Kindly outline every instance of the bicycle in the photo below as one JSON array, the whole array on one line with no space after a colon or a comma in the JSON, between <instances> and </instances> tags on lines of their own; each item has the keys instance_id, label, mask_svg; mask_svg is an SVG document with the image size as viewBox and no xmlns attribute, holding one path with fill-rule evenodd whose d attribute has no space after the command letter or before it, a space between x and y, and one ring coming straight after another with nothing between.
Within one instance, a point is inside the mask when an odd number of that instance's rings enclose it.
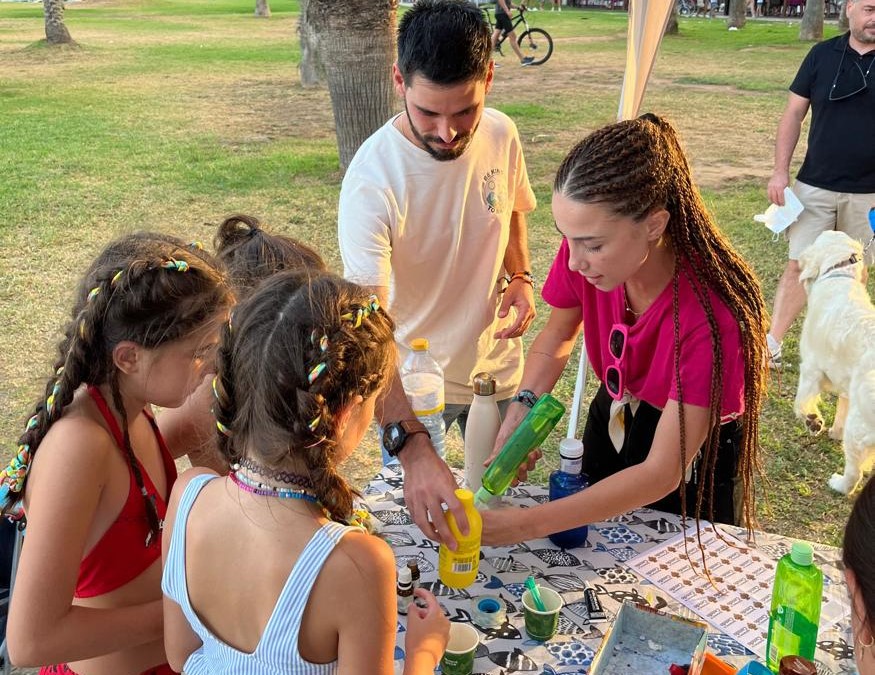
<instances>
[{"instance_id":1,"label":"bicycle","mask_svg":"<svg viewBox=\"0 0 875 675\"><path fill-rule=\"evenodd\" d=\"M530 27L525 17L527 9L524 5L520 5L517 14L511 17L512 30L516 30L519 25L523 25L525 29L518 37L518 45L524 57L531 57L532 61L528 65L532 66L544 64L550 57L553 51L553 39L544 29ZM508 33L503 31L496 42L495 50L504 57L501 47L507 37ZM489 10L485 7L484 12L492 32L495 28Z\"/></svg>"}]
</instances>

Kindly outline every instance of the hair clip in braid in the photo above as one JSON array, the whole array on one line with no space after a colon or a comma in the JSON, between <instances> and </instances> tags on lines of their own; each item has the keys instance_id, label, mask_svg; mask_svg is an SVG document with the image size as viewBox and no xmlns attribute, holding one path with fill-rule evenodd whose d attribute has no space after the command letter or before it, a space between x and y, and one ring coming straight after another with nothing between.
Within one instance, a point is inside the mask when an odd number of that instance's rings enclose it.
<instances>
[{"instance_id":1,"label":"hair clip in braid","mask_svg":"<svg viewBox=\"0 0 875 675\"><path fill-rule=\"evenodd\" d=\"M38 415L33 415L28 421L26 425L26 430L29 431L33 429L37 426L38 422Z\"/></svg>"},{"instance_id":2,"label":"hair clip in braid","mask_svg":"<svg viewBox=\"0 0 875 675\"><path fill-rule=\"evenodd\" d=\"M231 429L226 426L218 420L216 420L216 426L219 432L226 437L231 437L232 433Z\"/></svg>"},{"instance_id":3,"label":"hair clip in braid","mask_svg":"<svg viewBox=\"0 0 875 675\"><path fill-rule=\"evenodd\" d=\"M53 413L54 406L56 397L60 392L60 383L56 382L53 387L52 391L46 401L46 408L49 413Z\"/></svg>"},{"instance_id":4,"label":"hair clip in braid","mask_svg":"<svg viewBox=\"0 0 875 675\"><path fill-rule=\"evenodd\" d=\"M187 272L189 269L189 263L183 260L178 260L171 258L160 265L161 268L175 270L179 272Z\"/></svg>"},{"instance_id":5,"label":"hair clip in braid","mask_svg":"<svg viewBox=\"0 0 875 675\"><path fill-rule=\"evenodd\" d=\"M329 344L328 336L323 334L319 341L320 352L324 353L327 351Z\"/></svg>"},{"instance_id":6,"label":"hair clip in braid","mask_svg":"<svg viewBox=\"0 0 875 675\"><path fill-rule=\"evenodd\" d=\"M99 286L91 289L87 297L87 301L90 302L100 293L100 288Z\"/></svg>"},{"instance_id":7,"label":"hair clip in braid","mask_svg":"<svg viewBox=\"0 0 875 675\"><path fill-rule=\"evenodd\" d=\"M321 420L322 415L320 413L308 423L308 427L311 431L315 431L319 424Z\"/></svg>"},{"instance_id":8,"label":"hair clip in braid","mask_svg":"<svg viewBox=\"0 0 875 675\"><path fill-rule=\"evenodd\" d=\"M379 300L377 295L371 294L369 297L369 307L372 312L377 312L381 307Z\"/></svg>"},{"instance_id":9,"label":"hair clip in braid","mask_svg":"<svg viewBox=\"0 0 875 675\"><path fill-rule=\"evenodd\" d=\"M319 363L311 369L308 375L308 382L312 385L315 380L327 369L327 363L323 361Z\"/></svg>"},{"instance_id":10,"label":"hair clip in braid","mask_svg":"<svg viewBox=\"0 0 875 675\"><path fill-rule=\"evenodd\" d=\"M88 339L88 329L85 325L85 320L79 322L79 337L84 340Z\"/></svg>"},{"instance_id":11,"label":"hair clip in braid","mask_svg":"<svg viewBox=\"0 0 875 675\"><path fill-rule=\"evenodd\" d=\"M214 398L218 401L220 397L217 388L217 383L218 377L217 375L213 377L212 382L212 389L214 396Z\"/></svg>"},{"instance_id":12,"label":"hair clip in braid","mask_svg":"<svg viewBox=\"0 0 875 675\"><path fill-rule=\"evenodd\" d=\"M6 485L11 492L20 493L23 488L25 479L29 469L31 456L30 451L30 447L27 443L19 445L17 454L0 473L0 485Z\"/></svg>"},{"instance_id":13,"label":"hair clip in braid","mask_svg":"<svg viewBox=\"0 0 875 675\"><path fill-rule=\"evenodd\" d=\"M115 287L118 283L123 275L124 271L125 270L118 270L112 278L110 284L111 287Z\"/></svg>"},{"instance_id":14,"label":"hair clip in braid","mask_svg":"<svg viewBox=\"0 0 875 675\"><path fill-rule=\"evenodd\" d=\"M189 249L196 251L203 251L204 247L203 243L199 241L192 241L187 245Z\"/></svg>"}]
</instances>

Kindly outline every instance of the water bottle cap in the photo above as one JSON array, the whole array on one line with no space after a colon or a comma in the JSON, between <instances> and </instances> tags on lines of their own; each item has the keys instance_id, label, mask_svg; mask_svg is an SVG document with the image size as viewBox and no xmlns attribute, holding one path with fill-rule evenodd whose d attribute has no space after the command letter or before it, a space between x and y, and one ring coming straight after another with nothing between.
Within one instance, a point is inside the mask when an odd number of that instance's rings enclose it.
<instances>
[{"instance_id":1,"label":"water bottle cap","mask_svg":"<svg viewBox=\"0 0 875 675\"><path fill-rule=\"evenodd\" d=\"M806 542L799 542L797 541L792 544L790 555L793 562L798 565L803 566L811 565L813 561L813 550L810 544Z\"/></svg>"},{"instance_id":2,"label":"water bottle cap","mask_svg":"<svg viewBox=\"0 0 875 675\"><path fill-rule=\"evenodd\" d=\"M473 379L473 390L475 395L487 396L491 396L495 394L496 386L495 378L489 372L480 372L475 375Z\"/></svg>"},{"instance_id":3,"label":"water bottle cap","mask_svg":"<svg viewBox=\"0 0 875 675\"><path fill-rule=\"evenodd\" d=\"M582 457L584 449L582 441L574 438L565 438L560 441L559 447L561 459L578 459Z\"/></svg>"},{"instance_id":4,"label":"water bottle cap","mask_svg":"<svg viewBox=\"0 0 875 675\"><path fill-rule=\"evenodd\" d=\"M429 348L429 342L427 338L415 338L410 343L410 348L414 351L427 351Z\"/></svg>"},{"instance_id":5,"label":"water bottle cap","mask_svg":"<svg viewBox=\"0 0 875 675\"><path fill-rule=\"evenodd\" d=\"M407 566L400 568L398 575L398 579L399 585L404 586L408 586L412 584L412 576L411 571Z\"/></svg>"},{"instance_id":6,"label":"water bottle cap","mask_svg":"<svg viewBox=\"0 0 875 675\"><path fill-rule=\"evenodd\" d=\"M455 491L455 495L463 505L474 505L474 494L470 490L463 488L457 488Z\"/></svg>"}]
</instances>

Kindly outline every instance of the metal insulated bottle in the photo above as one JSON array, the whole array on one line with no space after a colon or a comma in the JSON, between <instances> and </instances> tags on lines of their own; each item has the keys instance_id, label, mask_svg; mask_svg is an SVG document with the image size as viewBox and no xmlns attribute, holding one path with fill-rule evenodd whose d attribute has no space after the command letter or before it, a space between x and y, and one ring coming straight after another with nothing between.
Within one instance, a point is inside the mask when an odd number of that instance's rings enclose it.
<instances>
[{"instance_id":1,"label":"metal insulated bottle","mask_svg":"<svg viewBox=\"0 0 875 675\"><path fill-rule=\"evenodd\" d=\"M495 378L490 373L482 372L475 375L473 381L473 399L468 414L464 441L465 467L465 478L469 489L474 492L480 489L485 469L483 463L491 455L501 422L500 415L495 396L496 386Z\"/></svg>"}]
</instances>

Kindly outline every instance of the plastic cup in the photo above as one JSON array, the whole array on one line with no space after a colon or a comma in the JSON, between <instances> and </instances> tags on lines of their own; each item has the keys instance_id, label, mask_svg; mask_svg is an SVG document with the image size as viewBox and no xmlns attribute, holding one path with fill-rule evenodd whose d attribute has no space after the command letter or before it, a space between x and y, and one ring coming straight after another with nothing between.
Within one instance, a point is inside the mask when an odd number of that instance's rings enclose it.
<instances>
[{"instance_id":1,"label":"plastic cup","mask_svg":"<svg viewBox=\"0 0 875 675\"><path fill-rule=\"evenodd\" d=\"M533 640L543 642L553 637L557 630L560 611L564 603L561 596L556 591L539 585L538 587L545 609L541 611L537 609L529 590L524 591L522 599L526 632Z\"/></svg>"},{"instance_id":2,"label":"plastic cup","mask_svg":"<svg viewBox=\"0 0 875 675\"><path fill-rule=\"evenodd\" d=\"M479 636L475 628L467 624L451 622L447 647L441 661L441 670L444 675L472 675L476 649L479 643Z\"/></svg>"}]
</instances>

